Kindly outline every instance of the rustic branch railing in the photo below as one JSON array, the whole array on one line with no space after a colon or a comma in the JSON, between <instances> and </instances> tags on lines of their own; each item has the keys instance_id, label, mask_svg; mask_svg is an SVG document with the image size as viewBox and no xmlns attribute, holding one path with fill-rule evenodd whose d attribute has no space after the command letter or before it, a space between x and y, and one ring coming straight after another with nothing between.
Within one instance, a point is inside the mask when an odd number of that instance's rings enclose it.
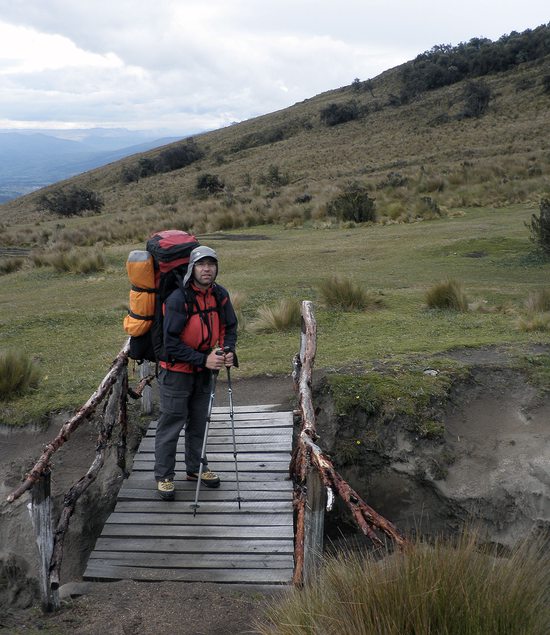
<instances>
[{"instance_id":1,"label":"rustic branch railing","mask_svg":"<svg viewBox=\"0 0 550 635\"><path fill-rule=\"evenodd\" d=\"M298 410L301 421L301 429L294 450L290 466L290 474L294 482L294 504L296 515L295 542L295 565L293 583L300 586L312 580L319 565L322 553L323 519L327 499L331 507L335 492L342 498L362 532L376 545L384 544L374 530L381 531L402 548L407 542L393 524L381 516L365 503L335 469L332 463L315 442L318 438L312 396L312 377L316 348L316 325L311 302L304 301L302 305L302 323L300 352L295 356L293 377L298 396Z\"/></svg>"},{"instance_id":2,"label":"rustic branch railing","mask_svg":"<svg viewBox=\"0 0 550 635\"><path fill-rule=\"evenodd\" d=\"M58 592L64 542L70 519L79 498L95 479L104 463L106 450L116 424L120 429L117 447L117 463L126 478L127 397L139 398L144 390L151 382L153 376L143 377L135 389L128 388L128 361L129 339L125 344L113 362L110 369L98 388L83 406L67 421L63 424L58 434L50 443L46 445L42 454L21 485L6 498L10 504L30 489L32 494L29 506L37 541L40 558L40 568L39 573L43 610L48 611L59 609L59 599ZM101 402L107 398L96 446L96 457L85 475L74 484L64 496L63 507L54 532L52 524L50 493L50 460L53 454L66 442L81 423L92 416Z\"/></svg>"}]
</instances>

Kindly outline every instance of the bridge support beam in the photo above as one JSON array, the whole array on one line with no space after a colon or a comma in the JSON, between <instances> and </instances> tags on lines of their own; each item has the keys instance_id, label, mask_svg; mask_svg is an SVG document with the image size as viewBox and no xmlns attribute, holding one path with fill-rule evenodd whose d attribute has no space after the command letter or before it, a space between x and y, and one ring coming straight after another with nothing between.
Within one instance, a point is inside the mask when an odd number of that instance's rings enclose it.
<instances>
[{"instance_id":1,"label":"bridge support beam","mask_svg":"<svg viewBox=\"0 0 550 635\"><path fill-rule=\"evenodd\" d=\"M305 510L304 529L304 563L303 576L304 584L309 584L315 580L322 561L323 555L324 517L326 505L326 489L322 482L319 472L315 468L310 468L307 477L307 494Z\"/></svg>"}]
</instances>

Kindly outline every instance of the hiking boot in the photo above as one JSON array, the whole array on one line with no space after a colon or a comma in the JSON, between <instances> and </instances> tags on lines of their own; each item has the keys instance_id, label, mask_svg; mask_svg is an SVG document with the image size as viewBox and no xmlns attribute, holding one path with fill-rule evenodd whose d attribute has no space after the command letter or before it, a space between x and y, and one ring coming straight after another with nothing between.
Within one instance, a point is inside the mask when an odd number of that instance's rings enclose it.
<instances>
[{"instance_id":1,"label":"hiking boot","mask_svg":"<svg viewBox=\"0 0 550 635\"><path fill-rule=\"evenodd\" d=\"M213 472L208 470L202 472L201 477L201 483L205 485L206 487L215 488L219 487L220 483L220 478ZM198 473L191 472L187 471L187 480L194 481L198 481Z\"/></svg>"},{"instance_id":2,"label":"hiking boot","mask_svg":"<svg viewBox=\"0 0 550 635\"><path fill-rule=\"evenodd\" d=\"M173 500L175 495L175 490L174 481L171 479L164 479L157 482L157 490L160 496L164 500Z\"/></svg>"}]
</instances>

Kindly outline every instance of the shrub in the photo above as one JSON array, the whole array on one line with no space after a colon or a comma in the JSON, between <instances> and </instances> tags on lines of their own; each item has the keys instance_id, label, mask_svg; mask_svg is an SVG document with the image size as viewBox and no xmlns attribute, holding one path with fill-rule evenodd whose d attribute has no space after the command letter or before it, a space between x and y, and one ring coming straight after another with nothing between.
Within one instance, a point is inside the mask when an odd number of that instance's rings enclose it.
<instances>
[{"instance_id":1,"label":"shrub","mask_svg":"<svg viewBox=\"0 0 550 635\"><path fill-rule=\"evenodd\" d=\"M440 309L447 309L464 312L468 310L468 301L462 283L453 279L439 283L427 291L426 296L426 303L429 308Z\"/></svg>"},{"instance_id":2,"label":"shrub","mask_svg":"<svg viewBox=\"0 0 550 635\"><path fill-rule=\"evenodd\" d=\"M543 92L546 94L550 94L550 74L545 74L541 81L543 88Z\"/></svg>"},{"instance_id":3,"label":"shrub","mask_svg":"<svg viewBox=\"0 0 550 635\"><path fill-rule=\"evenodd\" d=\"M25 393L32 389L37 387L40 375L39 370L33 361L27 357L24 353L16 351L6 351L0 353L0 399L6 400Z\"/></svg>"},{"instance_id":4,"label":"shrub","mask_svg":"<svg viewBox=\"0 0 550 635\"><path fill-rule=\"evenodd\" d=\"M5 275L19 270L22 268L24 261L22 258L12 257L14 258L0 258L0 275Z\"/></svg>"},{"instance_id":5,"label":"shrub","mask_svg":"<svg viewBox=\"0 0 550 635\"><path fill-rule=\"evenodd\" d=\"M97 193L91 190L84 188L74 186L66 190L60 189L55 190L50 194L42 194L38 200L38 205L40 209L63 216L68 216L79 215L87 211L100 212L104 204L102 197Z\"/></svg>"},{"instance_id":6,"label":"shrub","mask_svg":"<svg viewBox=\"0 0 550 635\"><path fill-rule=\"evenodd\" d=\"M470 81L467 83L464 91L465 106L462 115L465 117L472 118L479 117L486 112L492 95L490 87L483 81L481 80L476 82Z\"/></svg>"},{"instance_id":7,"label":"shrub","mask_svg":"<svg viewBox=\"0 0 550 635\"><path fill-rule=\"evenodd\" d=\"M539 208L541 213L537 216L536 213L532 215L530 224L526 224L530 231L530 240L534 243L541 249L546 256L550 256L550 199L541 199Z\"/></svg>"},{"instance_id":8,"label":"shrub","mask_svg":"<svg viewBox=\"0 0 550 635\"><path fill-rule=\"evenodd\" d=\"M215 194L220 192L224 190L225 185L223 181L215 174L203 173L198 176L196 183L196 188L198 192L205 192L209 194Z\"/></svg>"},{"instance_id":9,"label":"shrub","mask_svg":"<svg viewBox=\"0 0 550 635\"><path fill-rule=\"evenodd\" d=\"M287 595L268 609L265 621L255 626L262 635L303 635L314 633L329 635L355 635L359 633L374 635L392 635L434 633L450 633L454 635L520 633L539 635L546 633L550 618L550 604L546 601L550 590L549 556L542 540L520 543L506 558L499 555L497 546L481 548L476 535L464 533L454 542L438 537L431 546L418 539L408 548L391 554L376 552L359 553L350 551L326 558L324 564L314 580L297 594ZM326 610L335 606L338 610Z\"/></svg>"},{"instance_id":10,"label":"shrub","mask_svg":"<svg viewBox=\"0 0 550 635\"><path fill-rule=\"evenodd\" d=\"M193 139L191 138L184 143L170 147L160 153L155 162L155 168L156 172L166 172L171 171L185 167L203 158L204 153Z\"/></svg>"},{"instance_id":11,"label":"shrub","mask_svg":"<svg viewBox=\"0 0 550 635\"><path fill-rule=\"evenodd\" d=\"M328 206L327 213L332 216L336 216L340 220L349 221L353 221L358 223L372 221L376 221L375 199L370 198L368 188L356 182L350 182L343 190Z\"/></svg>"},{"instance_id":12,"label":"shrub","mask_svg":"<svg viewBox=\"0 0 550 635\"><path fill-rule=\"evenodd\" d=\"M288 174L281 172L279 166L275 164L270 164L267 172L265 175L261 175L259 178L260 183L275 188L281 186L288 185L290 178Z\"/></svg>"},{"instance_id":13,"label":"shrub","mask_svg":"<svg viewBox=\"0 0 550 635\"><path fill-rule=\"evenodd\" d=\"M321 109L320 114L321 122L328 126L332 126L347 122L359 118L359 108L354 99L345 103L332 103Z\"/></svg>"},{"instance_id":14,"label":"shrub","mask_svg":"<svg viewBox=\"0 0 550 635\"><path fill-rule=\"evenodd\" d=\"M336 276L325 280L319 285L319 291L324 305L329 308L338 309L345 311L358 311L372 308L381 304L380 300L374 297L350 279L343 279Z\"/></svg>"},{"instance_id":15,"label":"shrub","mask_svg":"<svg viewBox=\"0 0 550 635\"><path fill-rule=\"evenodd\" d=\"M275 307L269 307L266 305L259 307L257 319L250 325L251 330L256 333L262 333L281 331L285 331L294 328L299 328L301 324L301 315L300 304L297 300L285 298L279 301Z\"/></svg>"}]
</instances>

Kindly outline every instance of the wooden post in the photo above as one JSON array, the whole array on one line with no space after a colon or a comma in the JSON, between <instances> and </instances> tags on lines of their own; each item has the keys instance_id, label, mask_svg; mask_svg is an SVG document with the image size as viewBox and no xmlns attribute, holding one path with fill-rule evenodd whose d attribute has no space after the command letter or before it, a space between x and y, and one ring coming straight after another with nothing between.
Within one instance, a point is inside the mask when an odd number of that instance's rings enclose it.
<instances>
[{"instance_id":1,"label":"wooden post","mask_svg":"<svg viewBox=\"0 0 550 635\"><path fill-rule=\"evenodd\" d=\"M307 480L307 496L305 512L304 545L304 565L303 578L306 585L314 581L322 560L323 550L324 522L324 516L326 505L326 489L316 468L311 468L308 473Z\"/></svg>"},{"instance_id":2,"label":"wooden post","mask_svg":"<svg viewBox=\"0 0 550 635\"><path fill-rule=\"evenodd\" d=\"M142 414L146 415L150 415L152 412L152 389L150 385L146 385L143 390L141 400L141 410ZM150 367L150 363L148 361L144 361L140 366L140 379L143 379L149 377L151 373Z\"/></svg>"},{"instance_id":3,"label":"wooden post","mask_svg":"<svg viewBox=\"0 0 550 635\"><path fill-rule=\"evenodd\" d=\"M44 612L50 612L59 609L59 595L57 591L50 588L50 564L53 551L53 544L54 540L52 522L52 510L50 492L50 471L46 470L33 486L31 492L31 501L28 506L33 526L35 532L39 555L39 577L42 607Z\"/></svg>"}]
</instances>

